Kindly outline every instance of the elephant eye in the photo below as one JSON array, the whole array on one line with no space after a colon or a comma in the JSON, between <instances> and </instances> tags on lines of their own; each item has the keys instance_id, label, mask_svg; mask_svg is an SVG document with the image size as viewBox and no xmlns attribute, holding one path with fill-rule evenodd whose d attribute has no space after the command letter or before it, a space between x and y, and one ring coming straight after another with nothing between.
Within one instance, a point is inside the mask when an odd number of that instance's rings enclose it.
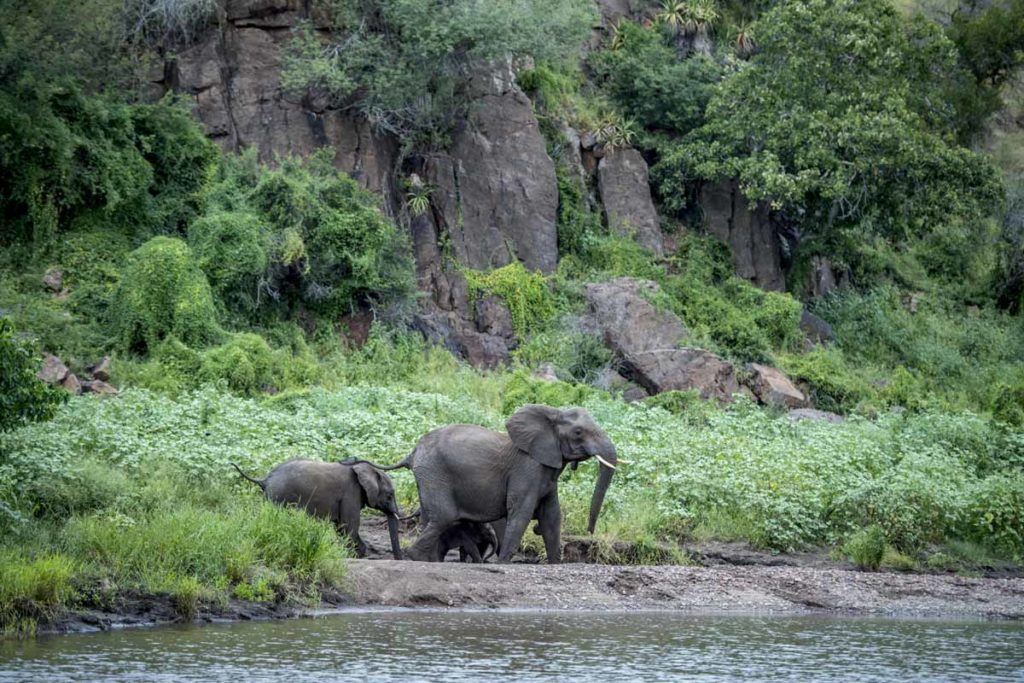
<instances>
[{"instance_id":1,"label":"elephant eye","mask_svg":"<svg viewBox=\"0 0 1024 683\"><path fill-rule=\"evenodd\" d=\"M574 436L579 437L583 436L583 429L579 427L575 427L573 431Z\"/></svg>"}]
</instances>

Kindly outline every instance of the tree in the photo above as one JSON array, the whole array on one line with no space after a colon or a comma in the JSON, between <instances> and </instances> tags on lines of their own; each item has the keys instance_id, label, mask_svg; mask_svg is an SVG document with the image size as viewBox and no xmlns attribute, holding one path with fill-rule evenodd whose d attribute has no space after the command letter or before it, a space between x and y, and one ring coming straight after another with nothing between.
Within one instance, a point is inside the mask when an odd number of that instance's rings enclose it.
<instances>
[{"instance_id":1,"label":"tree","mask_svg":"<svg viewBox=\"0 0 1024 683\"><path fill-rule=\"evenodd\" d=\"M708 105L705 124L665 157L654 171L663 195L681 194L692 179L736 178L750 201L764 200L786 215L799 234L838 237L843 231L897 238L920 235L951 221L968 221L986 212L1001 194L995 170L986 159L956 144L953 126L955 114L943 97L947 73L955 68L957 54L949 40L932 24L905 21L887 0L794 0L777 5L757 21L758 53L724 79Z\"/></svg>"},{"instance_id":2,"label":"tree","mask_svg":"<svg viewBox=\"0 0 1024 683\"><path fill-rule=\"evenodd\" d=\"M36 373L40 364L29 345L17 338L13 325L9 319L0 317L0 432L7 431L27 422L49 419L67 396L66 392L49 386L38 379Z\"/></svg>"}]
</instances>

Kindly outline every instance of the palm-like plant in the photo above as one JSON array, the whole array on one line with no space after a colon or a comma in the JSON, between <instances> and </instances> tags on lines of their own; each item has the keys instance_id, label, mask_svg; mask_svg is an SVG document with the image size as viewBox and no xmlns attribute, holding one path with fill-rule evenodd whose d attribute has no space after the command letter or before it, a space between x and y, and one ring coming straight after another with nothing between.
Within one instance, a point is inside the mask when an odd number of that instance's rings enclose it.
<instances>
[{"instance_id":1,"label":"palm-like plant","mask_svg":"<svg viewBox=\"0 0 1024 683\"><path fill-rule=\"evenodd\" d=\"M715 0L663 0L662 9L657 16L657 20L669 27L676 36L678 49L682 57L692 52L698 52L705 55L710 54L711 48L708 37L711 26L718 20L719 14Z\"/></svg>"}]
</instances>

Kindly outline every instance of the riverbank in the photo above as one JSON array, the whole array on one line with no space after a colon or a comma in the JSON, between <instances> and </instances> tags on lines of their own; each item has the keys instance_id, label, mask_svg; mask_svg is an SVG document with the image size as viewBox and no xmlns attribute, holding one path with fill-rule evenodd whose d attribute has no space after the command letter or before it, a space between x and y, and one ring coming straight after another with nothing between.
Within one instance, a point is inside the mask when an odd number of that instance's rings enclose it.
<instances>
[{"instance_id":1,"label":"riverbank","mask_svg":"<svg viewBox=\"0 0 1024 683\"><path fill-rule=\"evenodd\" d=\"M528 563L483 564L399 562L392 560L351 560L343 589L324 592L322 603L315 608L239 601L201 606L195 621L202 623L299 617L324 610L354 607L592 611L678 610L723 612L820 613L912 617L943 617L1024 620L1024 577L993 578L887 572L864 572L835 568L799 566L623 566L574 563L554 566ZM101 610L76 610L41 628L41 634L104 630L181 622L168 597L127 595Z\"/></svg>"}]
</instances>

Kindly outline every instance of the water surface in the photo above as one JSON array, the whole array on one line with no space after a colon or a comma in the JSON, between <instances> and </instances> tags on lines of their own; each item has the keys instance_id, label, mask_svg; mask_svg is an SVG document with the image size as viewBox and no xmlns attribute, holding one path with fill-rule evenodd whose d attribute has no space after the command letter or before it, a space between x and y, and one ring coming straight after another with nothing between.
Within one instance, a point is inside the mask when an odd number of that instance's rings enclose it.
<instances>
[{"instance_id":1,"label":"water surface","mask_svg":"<svg viewBox=\"0 0 1024 683\"><path fill-rule=\"evenodd\" d=\"M1024 681L1024 623L1001 622L775 616L694 615L662 612L614 613L423 611L359 611L298 620L124 630L116 632L42 637L34 641L0 643L0 680L51 681L228 681L421 680L476 681L503 680L652 681L687 679L703 681L762 680L937 681Z\"/></svg>"}]
</instances>

